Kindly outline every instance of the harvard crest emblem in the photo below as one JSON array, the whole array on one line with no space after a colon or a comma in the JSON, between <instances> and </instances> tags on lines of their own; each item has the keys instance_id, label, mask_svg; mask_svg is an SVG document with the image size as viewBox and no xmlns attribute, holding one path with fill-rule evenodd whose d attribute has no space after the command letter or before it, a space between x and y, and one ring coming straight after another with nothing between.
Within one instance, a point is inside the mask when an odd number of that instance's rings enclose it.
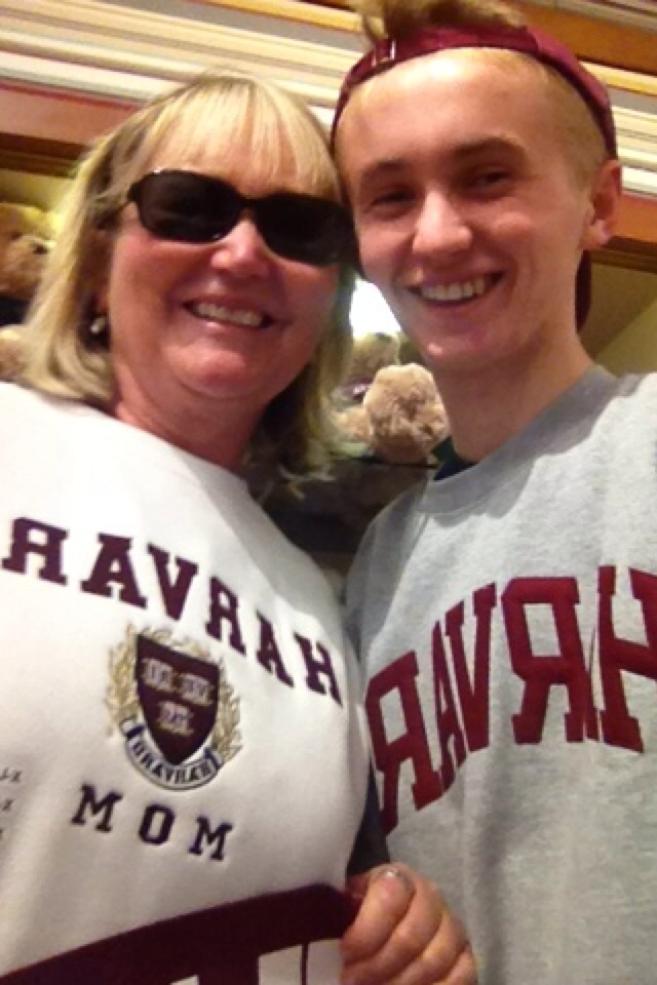
<instances>
[{"instance_id":1,"label":"harvard crest emblem","mask_svg":"<svg viewBox=\"0 0 657 985\"><path fill-rule=\"evenodd\" d=\"M128 626L125 640L110 652L110 680L106 702L112 720L124 736L128 758L143 775L162 787L182 790L202 786L214 778L222 767L240 750L239 703L228 681L222 660L214 662L207 651L191 641L175 641L167 630L137 632L132 626Z\"/></svg>"}]
</instances>

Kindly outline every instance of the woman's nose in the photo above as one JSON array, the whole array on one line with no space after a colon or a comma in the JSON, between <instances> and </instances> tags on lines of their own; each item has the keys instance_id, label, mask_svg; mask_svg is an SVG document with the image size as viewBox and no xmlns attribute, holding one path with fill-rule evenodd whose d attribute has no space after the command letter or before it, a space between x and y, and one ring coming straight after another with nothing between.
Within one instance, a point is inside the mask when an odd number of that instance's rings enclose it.
<instances>
[{"instance_id":1,"label":"woman's nose","mask_svg":"<svg viewBox=\"0 0 657 985\"><path fill-rule=\"evenodd\" d=\"M268 272L271 262L271 253L252 217L245 213L237 221L233 227L225 236L213 243L211 263L213 267L231 272L243 276L258 276Z\"/></svg>"},{"instance_id":2,"label":"woman's nose","mask_svg":"<svg viewBox=\"0 0 657 985\"><path fill-rule=\"evenodd\" d=\"M432 193L425 197L415 225L413 245L416 252L424 255L452 257L468 249L472 241L472 229L458 205L443 193Z\"/></svg>"}]
</instances>

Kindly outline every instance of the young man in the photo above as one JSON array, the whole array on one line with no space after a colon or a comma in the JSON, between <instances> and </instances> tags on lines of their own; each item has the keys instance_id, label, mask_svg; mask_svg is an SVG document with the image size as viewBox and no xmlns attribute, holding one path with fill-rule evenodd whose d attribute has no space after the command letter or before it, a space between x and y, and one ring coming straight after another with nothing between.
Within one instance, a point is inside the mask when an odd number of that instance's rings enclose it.
<instances>
[{"instance_id":1,"label":"young man","mask_svg":"<svg viewBox=\"0 0 657 985\"><path fill-rule=\"evenodd\" d=\"M369 677L367 704L392 854L434 875L471 933L483 985L649 985L654 982L657 933L657 688L657 377L615 379L591 363L577 334L587 303L588 251L603 246L612 234L621 188L609 100L602 88L557 41L523 27L502 3L389 0L383 5L385 38L350 72L343 89L334 134L336 153L355 218L364 273L377 284L434 373L451 422L453 451L436 477L386 508L367 534L349 582L349 619Z\"/></svg>"}]
</instances>

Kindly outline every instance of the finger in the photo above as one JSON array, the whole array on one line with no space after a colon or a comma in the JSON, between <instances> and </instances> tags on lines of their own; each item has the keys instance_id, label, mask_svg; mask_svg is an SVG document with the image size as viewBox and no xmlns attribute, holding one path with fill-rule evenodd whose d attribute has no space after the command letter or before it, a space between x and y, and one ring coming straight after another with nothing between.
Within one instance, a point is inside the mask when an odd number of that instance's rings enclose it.
<instances>
[{"instance_id":1,"label":"finger","mask_svg":"<svg viewBox=\"0 0 657 985\"><path fill-rule=\"evenodd\" d=\"M473 952L469 944L466 944L456 963L445 980L444 985L477 985L478 980L476 964Z\"/></svg>"},{"instance_id":2,"label":"finger","mask_svg":"<svg viewBox=\"0 0 657 985\"><path fill-rule=\"evenodd\" d=\"M388 979L385 985L462 985L473 985L476 981L476 970L472 953L461 924L446 910L440 927L427 946L416 958L394 977Z\"/></svg>"},{"instance_id":3,"label":"finger","mask_svg":"<svg viewBox=\"0 0 657 985\"><path fill-rule=\"evenodd\" d=\"M415 876L413 888L406 911L398 914L394 925L388 923L386 935L379 935L379 948L366 951L354 956L353 951L346 962L344 981L352 985L376 985L390 982L406 968L410 969L438 935L443 916L443 904L437 889L428 881ZM456 958L456 938L444 933L435 948L439 957L452 940L453 948L439 966L431 952L427 959L430 974L424 971L422 964L415 966L420 969L417 981L430 984L434 979L433 970L436 965L440 971L447 970Z\"/></svg>"},{"instance_id":4,"label":"finger","mask_svg":"<svg viewBox=\"0 0 657 985\"><path fill-rule=\"evenodd\" d=\"M365 875L349 881L349 890L362 898L362 903L355 919L343 937L341 945L345 965L370 958L382 948L408 910L416 891L413 882L400 865L385 865L373 870Z\"/></svg>"}]
</instances>

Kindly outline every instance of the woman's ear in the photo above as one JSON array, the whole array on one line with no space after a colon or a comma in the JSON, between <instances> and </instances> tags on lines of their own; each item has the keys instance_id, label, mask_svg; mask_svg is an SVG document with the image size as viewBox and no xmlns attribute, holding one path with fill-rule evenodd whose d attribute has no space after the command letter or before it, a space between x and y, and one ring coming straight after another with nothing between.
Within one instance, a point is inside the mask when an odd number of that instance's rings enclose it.
<instances>
[{"instance_id":1,"label":"woman's ear","mask_svg":"<svg viewBox=\"0 0 657 985\"><path fill-rule=\"evenodd\" d=\"M111 254L113 239L106 230L94 230L90 237L88 247L88 264L85 272L93 303L94 314L106 314L108 306L109 282L109 267L111 259Z\"/></svg>"},{"instance_id":2,"label":"woman's ear","mask_svg":"<svg viewBox=\"0 0 657 985\"><path fill-rule=\"evenodd\" d=\"M97 290L95 296L95 309L97 314L107 314L108 308L108 288L105 281Z\"/></svg>"},{"instance_id":3,"label":"woman's ear","mask_svg":"<svg viewBox=\"0 0 657 985\"><path fill-rule=\"evenodd\" d=\"M583 233L582 247L586 250L594 250L603 247L613 236L616 226L622 193L621 164L616 159L604 161L593 180L589 195L590 204Z\"/></svg>"}]
</instances>

